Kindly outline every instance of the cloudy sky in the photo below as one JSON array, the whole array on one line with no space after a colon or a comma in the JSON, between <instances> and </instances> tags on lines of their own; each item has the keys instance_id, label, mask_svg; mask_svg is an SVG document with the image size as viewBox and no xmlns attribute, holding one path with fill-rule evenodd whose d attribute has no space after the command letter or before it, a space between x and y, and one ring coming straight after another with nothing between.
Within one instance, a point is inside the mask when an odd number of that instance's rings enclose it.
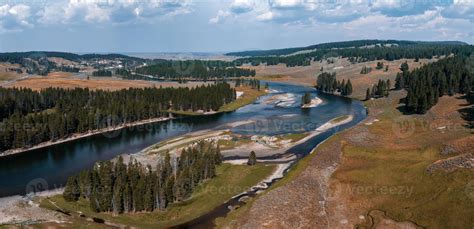
<instances>
[{"instance_id":1,"label":"cloudy sky","mask_svg":"<svg viewBox=\"0 0 474 229\"><path fill-rule=\"evenodd\" d=\"M214 52L290 47L309 45L323 42L362 39L450 40L459 40L474 44L474 0L221 0L53 0L0 0L0 52L36 50L83 52Z\"/></svg>"}]
</instances>

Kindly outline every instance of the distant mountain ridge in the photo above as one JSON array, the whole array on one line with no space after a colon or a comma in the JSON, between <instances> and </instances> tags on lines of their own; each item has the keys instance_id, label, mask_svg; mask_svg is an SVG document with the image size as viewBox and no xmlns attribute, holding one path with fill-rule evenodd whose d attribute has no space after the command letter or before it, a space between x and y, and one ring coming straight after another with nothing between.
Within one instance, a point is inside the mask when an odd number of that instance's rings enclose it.
<instances>
[{"instance_id":1,"label":"distant mountain ridge","mask_svg":"<svg viewBox=\"0 0 474 229\"><path fill-rule=\"evenodd\" d=\"M379 40L376 39L372 40L358 40L348 41L334 42L324 43L303 47L285 48L281 49L259 50L254 50L235 52L229 52L224 55L231 56L247 57L268 56L280 56L294 54L298 52L307 51L311 51L317 49L349 48L358 48L367 46L378 45L391 45L402 46L425 45L468 45L467 43L459 41L418 41L396 40Z\"/></svg>"},{"instance_id":2,"label":"distant mountain ridge","mask_svg":"<svg viewBox=\"0 0 474 229\"><path fill-rule=\"evenodd\" d=\"M4 61L8 59L28 58L35 59L46 57L54 57L61 58L72 61L76 61L83 60L99 58L106 59L117 59L115 58L130 59L141 60L141 58L133 57L121 54L97 54L93 53L89 54L78 54L66 52L42 51L29 51L27 52L10 52L0 53L0 61Z\"/></svg>"}]
</instances>

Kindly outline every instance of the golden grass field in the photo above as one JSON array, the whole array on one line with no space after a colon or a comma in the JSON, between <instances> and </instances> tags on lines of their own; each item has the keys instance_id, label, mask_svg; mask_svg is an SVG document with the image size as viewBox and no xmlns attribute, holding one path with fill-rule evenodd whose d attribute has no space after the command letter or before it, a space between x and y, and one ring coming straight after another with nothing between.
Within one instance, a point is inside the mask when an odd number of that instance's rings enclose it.
<instances>
[{"instance_id":1,"label":"golden grass field","mask_svg":"<svg viewBox=\"0 0 474 229\"><path fill-rule=\"evenodd\" d=\"M255 69L257 78L265 80L284 82L295 83L311 86L314 86L316 82L317 76L321 73L320 68L323 67L323 71L332 72L336 72L336 76L338 80L346 80L350 79L353 86L353 93L352 97L360 99L364 99L367 88L377 83L379 79L385 80L390 79L393 87L396 77L396 73L400 72L399 66L406 61L409 65L410 69L416 68L424 64L435 61L435 59L430 60L426 59L420 59L419 62L414 62L414 59L404 59L392 61L385 61L383 60L352 64L345 58L337 58L333 64L329 64L324 61L322 63L314 62L309 66L286 67L284 64L280 64L273 66L267 66L263 65L252 67L254 66L245 66L245 68L250 68ZM390 67L387 72L375 69L377 62L382 62ZM359 74L363 66L371 66L373 70L368 74Z\"/></svg>"},{"instance_id":2,"label":"golden grass field","mask_svg":"<svg viewBox=\"0 0 474 229\"><path fill-rule=\"evenodd\" d=\"M180 84L177 82L162 82L138 80L123 80L118 78L106 77L92 77L88 80L75 77L71 73L61 72L53 72L45 76L32 76L26 79L16 81L6 86L11 88L14 87L20 88L24 87L33 89L34 90L39 90L50 87L71 88L84 88L108 90L117 90L129 88L161 87L192 87L210 83L198 82L189 82L184 84Z\"/></svg>"},{"instance_id":3,"label":"golden grass field","mask_svg":"<svg viewBox=\"0 0 474 229\"><path fill-rule=\"evenodd\" d=\"M19 74L15 72L7 71L8 68L19 68L20 66L16 64L12 64L0 62L0 83L3 81L7 81L16 79L22 76Z\"/></svg>"}]
</instances>

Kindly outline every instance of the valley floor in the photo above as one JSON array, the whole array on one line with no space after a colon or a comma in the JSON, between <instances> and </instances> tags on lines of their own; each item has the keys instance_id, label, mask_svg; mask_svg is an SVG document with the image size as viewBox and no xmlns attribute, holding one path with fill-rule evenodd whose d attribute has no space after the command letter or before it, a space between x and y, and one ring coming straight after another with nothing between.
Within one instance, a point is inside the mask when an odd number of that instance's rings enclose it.
<instances>
[{"instance_id":1,"label":"valley floor","mask_svg":"<svg viewBox=\"0 0 474 229\"><path fill-rule=\"evenodd\" d=\"M381 227L404 228L426 227L431 228L471 228L474 224L473 216L474 212L474 138L472 130L467 128L465 120L461 118L460 109L465 109L468 103L458 96L440 98L440 102L425 115L404 115L397 109L400 98L405 96L404 91L393 91L389 97L366 102L370 115L365 121L354 127L338 134L316 148L313 154L305 158L281 181L244 207L217 221L219 226L235 228L253 228L257 227L278 228L353 228L360 225L369 228Z\"/></svg>"}]
</instances>

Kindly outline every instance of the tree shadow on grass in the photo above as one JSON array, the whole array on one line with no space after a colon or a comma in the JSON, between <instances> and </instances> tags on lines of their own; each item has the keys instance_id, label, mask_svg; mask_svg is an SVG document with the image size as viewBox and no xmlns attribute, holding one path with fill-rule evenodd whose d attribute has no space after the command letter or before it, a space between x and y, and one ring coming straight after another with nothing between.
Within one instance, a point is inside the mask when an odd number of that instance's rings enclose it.
<instances>
[{"instance_id":1,"label":"tree shadow on grass","mask_svg":"<svg viewBox=\"0 0 474 229\"><path fill-rule=\"evenodd\" d=\"M411 110L407 109L406 102L406 98L401 98L398 103L398 106L395 108L404 115L410 115L417 114L416 112L410 111Z\"/></svg>"},{"instance_id":2,"label":"tree shadow on grass","mask_svg":"<svg viewBox=\"0 0 474 229\"><path fill-rule=\"evenodd\" d=\"M471 95L471 97L468 97L464 95L465 96L458 97L458 99L465 99L469 102L460 106L464 107L458 110L464 120L467 121L466 125L465 125L467 128L474 129L474 99Z\"/></svg>"}]
</instances>

